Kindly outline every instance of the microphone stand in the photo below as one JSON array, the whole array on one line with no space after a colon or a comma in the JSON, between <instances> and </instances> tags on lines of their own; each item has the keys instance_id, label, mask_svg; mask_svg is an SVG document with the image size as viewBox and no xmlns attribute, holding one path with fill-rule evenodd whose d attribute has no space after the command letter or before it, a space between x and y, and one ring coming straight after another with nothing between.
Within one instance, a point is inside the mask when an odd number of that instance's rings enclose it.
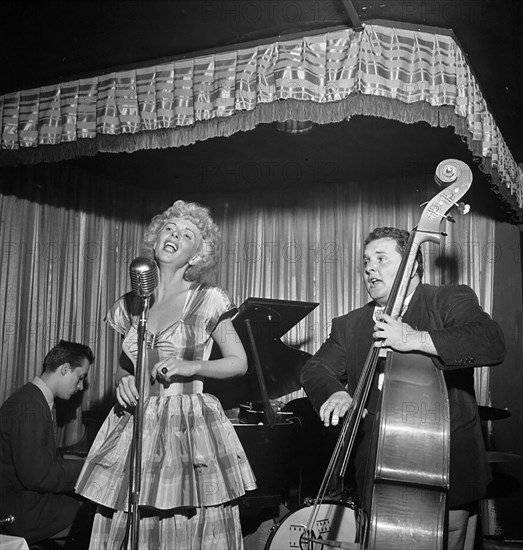
<instances>
[{"instance_id":1,"label":"microphone stand","mask_svg":"<svg viewBox=\"0 0 523 550\"><path fill-rule=\"evenodd\" d=\"M131 541L131 550L138 550L139 530L139 499L141 483L142 441L144 397L145 380L144 355L145 346L144 345L149 307L149 295L143 298L143 307L138 327L138 352L135 373L135 380L139 396L134 413L134 425L130 459L129 508L131 528L130 527ZM129 529L127 529L125 541L125 548L127 548Z\"/></svg>"}]
</instances>

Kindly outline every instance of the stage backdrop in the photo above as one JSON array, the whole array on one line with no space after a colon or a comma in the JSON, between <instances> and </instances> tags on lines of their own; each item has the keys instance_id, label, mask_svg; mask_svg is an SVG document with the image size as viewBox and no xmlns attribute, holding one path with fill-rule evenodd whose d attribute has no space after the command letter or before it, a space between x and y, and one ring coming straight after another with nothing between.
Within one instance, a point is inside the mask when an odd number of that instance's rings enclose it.
<instances>
[{"instance_id":1,"label":"stage backdrop","mask_svg":"<svg viewBox=\"0 0 523 550\"><path fill-rule=\"evenodd\" d=\"M9 194L0 195L0 214L2 221L0 280L0 323L2 334L0 397L2 401L15 389L40 372L44 353L61 338L85 342L94 349L96 361L83 402L83 410L112 402L114 374L120 338L106 327L104 317L111 304L130 287L128 268L133 258L140 254L140 240L147 221L178 198L191 199L187 194L154 198L132 194L117 184L94 180L71 168L60 172L60 165L13 170ZM396 181L364 182L350 181L334 186L283 191L279 190L226 196L191 196L210 206L224 234L214 280L230 291L239 306L248 296L319 302L320 306L283 338L288 343L313 354L328 334L332 318L368 301L361 277L361 245L367 233L376 226L391 225L410 229L416 225L421 212L419 205L437 193L434 185L404 180ZM435 283L467 283L477 292L485 309L491 312L493 263L497 252L494 222L474 212L447 226L448 235L441 247L427 243L425 281ZM72 443L81 435L81 420L79 415L64 429L63 442ZM478 372L478 396L481 403L488 403L488 370Z\"/></svg>"}]
</instances>

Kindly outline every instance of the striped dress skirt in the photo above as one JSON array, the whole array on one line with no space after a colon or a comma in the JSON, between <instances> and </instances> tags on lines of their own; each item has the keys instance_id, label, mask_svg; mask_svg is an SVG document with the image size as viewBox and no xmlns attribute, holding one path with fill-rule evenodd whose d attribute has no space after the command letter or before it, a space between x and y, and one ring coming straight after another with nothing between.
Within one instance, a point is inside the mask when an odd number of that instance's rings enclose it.
<instances>
[{"instance_id":1,"label":"striped dress skirt","mask_svg":"<svg viewBox=\"0 0 523 550\"><path fill-rule=\"evenodd\" d=\"M167 391L160 396L150 396L145 400L142 439L141 483L139 495L140 522L139 527L139 548L159 550L234 550L243 548L238 506L236 501L248 490L256 489L255 478L234 428L215 396L202 393L169 395ZM130 456L134 418L129 412L119 412L116 406L106 419L95 439L77 483L76 492L98 504L90 545L91 550L116 549L121 547L128 519L128 499Z\"/></svg>"}]
</instances>

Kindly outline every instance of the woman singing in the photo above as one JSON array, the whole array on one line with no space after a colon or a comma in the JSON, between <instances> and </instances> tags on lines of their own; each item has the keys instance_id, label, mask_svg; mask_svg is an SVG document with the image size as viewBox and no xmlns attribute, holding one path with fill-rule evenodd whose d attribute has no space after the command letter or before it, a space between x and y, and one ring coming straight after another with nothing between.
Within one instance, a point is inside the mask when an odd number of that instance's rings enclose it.
<instances>
[{"instance_id":1,"label":"woman singing","mask_svg":"<svg viewBox=\"0 0 523 550\"><path fill-rule=\"evenodd\" d=\"M197 204L179 200L162 214L154 217L144 235L145 252L157 262L159 273L159 284L152 297L147 327L144 366L149 374L144 393L139 539L139 548L232 550L243 548L237 498L256 487L254 476L234 429L215 396L202 393L204 377L227 378L245 374L247 367L246 354L230 320L236 309L227 293L219 287L198 281L214 264L219 232L207 209ZM77 484L77 492L99 504L90 543L91 550L120 549L125 536L128 511L129 463L133 426L133 411L138 399L133 367L137 360L138 344L137 331L142 299L131 292L118 299L107 315L108 324L123 336L121 359L116 378L116 392L118 403L106 419L93 444ZM214 341L222 353L222 359L208 360Z\"/></svg>"}]
</instances>

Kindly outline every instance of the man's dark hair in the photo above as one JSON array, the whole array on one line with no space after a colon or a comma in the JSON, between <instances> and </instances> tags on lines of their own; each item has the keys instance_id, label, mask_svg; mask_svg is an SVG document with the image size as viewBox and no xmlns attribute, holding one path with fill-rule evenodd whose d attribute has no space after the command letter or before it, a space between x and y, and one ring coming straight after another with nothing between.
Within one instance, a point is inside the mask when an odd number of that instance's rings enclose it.
<instances>
[{"instance_id":1,"label":"man's dark hair","mask_svg":"<svg viewBox=\"0 0 523 550\"><path fill-rule=\"evenodd\" d=\"M58 367L65 363L69 363L73 369L74 368L81 366L84 359L87 359L90 365L94 362L94 355L91 349L87 346L83 344L61 340L60 342L51 349L44 358L43 367L43 371L56 371Z\"/></svg>"},{"instance_id":2,"label":"man's dark hair","mask_svg":"<svg viewBox=\"0 0 523 550\"><path fill-rule=\"evenodd\" d=\"M407 246L410 235L408 231L392 227L377 227L370 232L364 243L365 247L372 241L383 238L390 238L395 240L397 245L397 250L402 256ZM420 279L422 278L424 271L423 260L423 256L420 248L418 248L416 255L416 261L418 262L418 266L416 272Z\"/></svg>"}]
</instances>

